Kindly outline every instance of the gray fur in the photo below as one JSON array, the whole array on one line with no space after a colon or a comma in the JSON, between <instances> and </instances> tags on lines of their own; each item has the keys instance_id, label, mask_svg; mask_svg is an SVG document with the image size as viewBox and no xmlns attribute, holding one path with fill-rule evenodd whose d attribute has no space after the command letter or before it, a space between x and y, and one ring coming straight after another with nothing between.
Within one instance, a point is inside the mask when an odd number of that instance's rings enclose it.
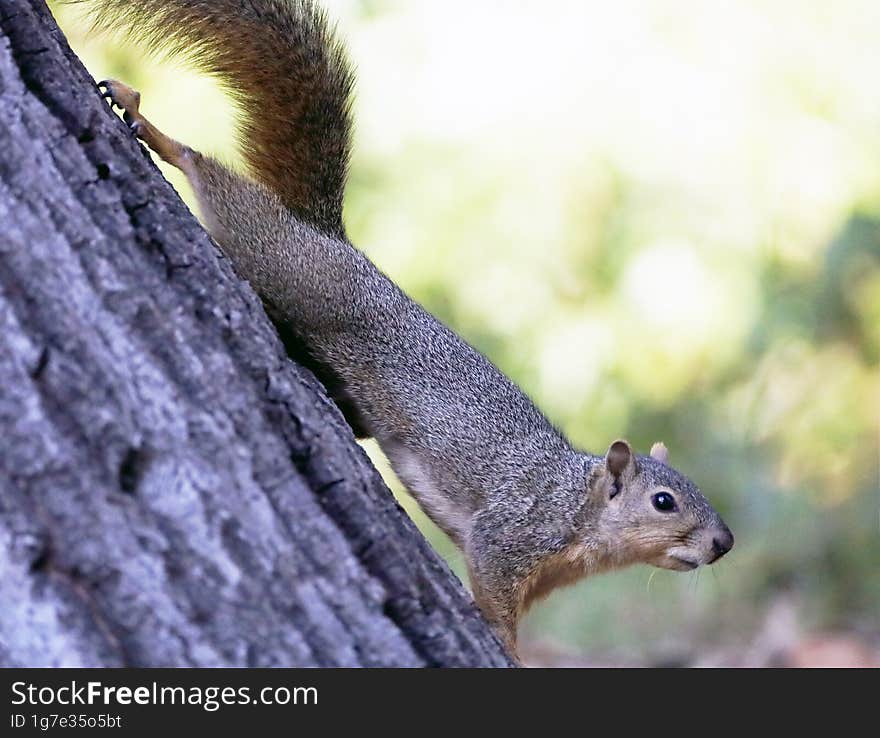
<instances>
[{"instance_id":1,"label":"gray fur","mask_svg":"<svg viewBox=\"0 0 880 738\"><path fill-rule=\"evenodd\" d=\"M615 480L606 467L605 458L576 450L517 387L488 360L402 292L350 243L317 231L295 218L266 187L234 175L212 160L196 155L197 187L204 208L211 211L215 238L239 271L324 364L332 367L398 474L432 519L466 551L476 594L486 614L508 635L536 589L542 595L544 584L523 588L550 557L578 548L581 561L559 578L569 582L580 576L641 561L678 569L664 553L671 544L688 549L688 560L708 564L712 555L704 531L728 530L697 487L681 473L648 456L633 456L618 480L621 494L611 495ZM681 511L671 516L652 510L649 498L658 488L672 491Z\"/></svg>"}]
</instances>

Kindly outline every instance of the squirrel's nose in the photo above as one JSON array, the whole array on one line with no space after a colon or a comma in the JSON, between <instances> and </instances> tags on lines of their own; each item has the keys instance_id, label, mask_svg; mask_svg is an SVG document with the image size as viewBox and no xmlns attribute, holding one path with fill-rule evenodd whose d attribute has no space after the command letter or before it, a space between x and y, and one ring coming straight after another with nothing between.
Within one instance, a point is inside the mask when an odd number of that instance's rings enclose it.
<instances>
[{"instance_id":1,"label":"squirrel's nose","mask_svg":"<svg viewBox=\"0 0 880 738\"><path fill-rule=\"evenodd\" d=\"M717 531L713 534L712 544L715 555L713 562L725 555L734 546L734 537L730 530L725 526Z\"/></svg>"}]
</instances>

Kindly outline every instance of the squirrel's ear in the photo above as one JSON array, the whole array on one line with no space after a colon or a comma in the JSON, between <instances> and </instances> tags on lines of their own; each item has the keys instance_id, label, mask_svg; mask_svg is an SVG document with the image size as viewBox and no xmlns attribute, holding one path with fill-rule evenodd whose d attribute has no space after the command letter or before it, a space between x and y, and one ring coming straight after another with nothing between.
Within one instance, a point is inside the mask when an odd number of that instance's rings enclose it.
<instances>
[{"instance_id":1,"label":"squirrel's ear","mask_svg":"<svg viewBox=\"0 0 880 738\"><path fill-rule=\"evenodd\" d=\"M631 447L625 440L617 440L610 446L606 455L606 465L608 470L615 478L619 478L628 467L634 463L634 459Z\"/></svg>"},{"instance_id":2,"label":"squirrel's ear","mask_svg":"<svg viewBox=\"0 0 880 738\"><path fill-rule=\"evenodd\" d=\"M664 464L668 464L668 459L669 455L668 450L664 443L660 442L655 442L651 448L650 452L650 456L654 459Z\"/></svg>"}]
</instances>

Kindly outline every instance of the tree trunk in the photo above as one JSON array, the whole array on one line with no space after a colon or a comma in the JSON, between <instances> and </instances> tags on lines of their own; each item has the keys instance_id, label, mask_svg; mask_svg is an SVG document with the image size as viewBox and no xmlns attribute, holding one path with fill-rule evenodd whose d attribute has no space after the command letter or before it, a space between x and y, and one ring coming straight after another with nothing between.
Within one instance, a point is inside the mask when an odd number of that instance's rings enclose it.
<instances>
[{"instance_id":1,"label":"tree trunk","mask_svg":"<svg viewBox=\"0 0 880 738\"><path fill-rule=\"evenodd\" d=\"M461 586L398 506L314 376L289 360L256 295L233 271L128 131L109 109L40 0L3 0L0 10L0 666L421 666L485 666L511 663Z\"/></svg>"}]
</instances>

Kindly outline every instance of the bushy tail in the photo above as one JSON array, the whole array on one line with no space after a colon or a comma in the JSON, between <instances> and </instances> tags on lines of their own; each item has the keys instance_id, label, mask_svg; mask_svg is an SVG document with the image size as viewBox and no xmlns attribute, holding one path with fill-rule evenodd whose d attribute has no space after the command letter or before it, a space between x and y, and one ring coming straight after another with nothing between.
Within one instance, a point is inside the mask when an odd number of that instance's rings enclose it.
<instances>
[{"instance_id":1,"label":"bushy tail","mask_svg":"<svg viewBox=\"0 0 880 738\"><path fill-rule=\"evenodd\" d=\"M121 30L152 49L182 56L204 71L218 78L240 105L239 144L252 176L275 191L300 218L335 235L342 235L342 201L349 160L351 135L350 102L354 79L341 44L335 38L323 11L310 0L81 0L91 7L96 27Z\"/></svg>"}]
</instances>

